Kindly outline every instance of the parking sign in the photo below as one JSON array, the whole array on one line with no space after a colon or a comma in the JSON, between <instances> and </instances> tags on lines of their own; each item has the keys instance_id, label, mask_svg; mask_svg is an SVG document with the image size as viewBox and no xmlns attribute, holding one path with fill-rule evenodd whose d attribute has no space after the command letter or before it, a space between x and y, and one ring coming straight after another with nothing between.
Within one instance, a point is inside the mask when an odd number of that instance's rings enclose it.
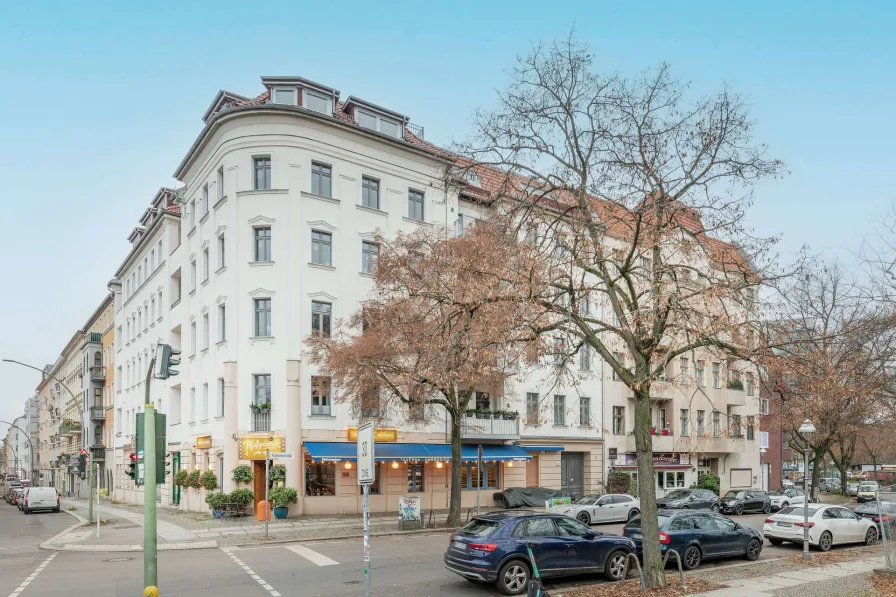
<instances>
[{"instance_id":1,"label":"parking sign","mask_svg":"<svg viewBox=\"0 0 896 597\"><path fill-rule=\"evenodd\" d=\"M357 461L358 479L359 485L369 485L374 483L375 477L374 434L374 428L372 423L368 423L358 429L357 436Z\"/></svg>"}]
</instances>

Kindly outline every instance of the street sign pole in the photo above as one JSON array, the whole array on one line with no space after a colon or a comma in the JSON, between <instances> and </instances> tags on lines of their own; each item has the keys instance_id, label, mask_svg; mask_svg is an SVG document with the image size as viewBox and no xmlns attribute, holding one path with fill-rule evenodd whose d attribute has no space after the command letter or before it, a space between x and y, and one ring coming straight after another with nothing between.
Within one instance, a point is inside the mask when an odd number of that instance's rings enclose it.
<instances>
[{"instance_id":1,"label":"street sign pole","mask_svg":"<svg viewBox=\"0 0 896 597\"><path fill-rule=\"evenodd\" d=\"M370 560L370 534L369 501L370 486L375 480L376 475L375 458L374 428L372 423L368 423L358 429L357 436L357 466L358 482L362 486L363 500L363 529L364 597L370 597L371 591Z\"/></svg>"},{"instance_id":2,"label":"street sign pole","mask_svg":"<svg viewBox=\"0 0 896 597\"><path fill-rule=\"evenodd\" d=\"M93 458L89 451L86 456L88 479L88 494L89 512L88 521L92 523L93 521L93 501L92 497L94 481L93 466Z\"/></svg>"},{"instance_id":3,"label":"street sign pole","mask_svg":"<svg viewBox=\"0 0 896 597\"><path fill-rule=\"evenodd\" d=\"M96 494L96 525L96 536L98 539L99 535L100 520L99 507L100 497L99 493L100 491L99 487L99 483L97 483ZM95 465L96 467L96 478L99 479L99 462Z\"/></svg>"},{"instance_id":4,"label":"street sign pole","mask_svg":"<svg viewBox=\"0 0 896 597\"><path fill-rule=\"evenodd\" d=\"M143 478L144 484L144 593L158 594L157 546L156 475L156 419L154 406L150 401L150 384L156 358L152 358L145 381L144 432L144 444L143 448L144 456Z\"/></svg>"},{"instance_id":5,"label":"street sign pole","mask_svg":"<svg viewBox=\"0 0 896 597\"><path fill-rule=\"evenodd\" d=\"M482 480L482 457L483 449L481 444L479 444L477 452L477 469L476 492L476 512L478 517L480 514L480 488Z\"/></svg>"},{"instance_id":6,"label":"street sign pole","mask_svg":"<svg viewBox=\"0 0 896 597\"><path fill-rule=\"evenodd\" d=\"M269 513L269 476L270 450L265 450L265 539L268 540L268 527L270 514Z\"/></svg>"}]
</instances>

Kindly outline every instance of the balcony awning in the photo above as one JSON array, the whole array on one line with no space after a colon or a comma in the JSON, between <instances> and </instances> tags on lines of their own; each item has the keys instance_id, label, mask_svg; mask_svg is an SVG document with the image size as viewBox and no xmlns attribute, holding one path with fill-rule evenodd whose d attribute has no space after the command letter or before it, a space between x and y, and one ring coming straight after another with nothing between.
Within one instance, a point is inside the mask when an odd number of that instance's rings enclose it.
<instances>
[{"instance_id":1,"label":"balcony awning","mask_svg":"<svg viewBox=\"0 0 896 597\"><path fill-rule=\"evenodd\" d=\"M560 445L522 445L519 447L528 452L555 452L564 451L564 446Z\"/></svg>"},{"instance_id":2,"label":"balcony awning","mask_svg":"<svg viewBox=\"0 0 896 597\"><path fill-rule=\"evenodd\" d=\"M375 443L375 456L377 461L424 462L451 462L451 446L447 444L407 443ZM357 446L355 442L304 442L304 446L313 462L330 462L357 461ZM521 448L513 445L483 445L483 461L529 461L532 457ZM462 447L462 460L467 461L474 461L478 459L477 446L466 445Z\"/></svg>"}]
</instances>

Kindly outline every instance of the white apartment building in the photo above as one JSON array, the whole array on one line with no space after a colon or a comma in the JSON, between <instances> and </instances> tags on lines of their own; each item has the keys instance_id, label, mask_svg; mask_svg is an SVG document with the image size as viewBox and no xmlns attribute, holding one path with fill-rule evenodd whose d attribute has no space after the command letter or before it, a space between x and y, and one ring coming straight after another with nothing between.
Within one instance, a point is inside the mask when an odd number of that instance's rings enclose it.
<instances>
[{"instance_id":1,"label":"white apartment building","mask_svg":"<svg viewBox=\"0 0 896 597\"><path fill-rule=\"evenodd\" d=\"M109 285L114 296L115 328L114 344L115 382L112 455L107 451L106 459L114 459L112 494L117 499L141 504L143 493L126 474L130 454L135 451L136 413L142 412L145 401L145 378L157 344L165 343L180 347L180 319L172 314L180 301L180 212L173 189L162 188L157 193L128 238L133 246ZM154 380L151 385L151 398L161 412L168 412L169 389L166 381Z\"/></svg>"}]
</instances>

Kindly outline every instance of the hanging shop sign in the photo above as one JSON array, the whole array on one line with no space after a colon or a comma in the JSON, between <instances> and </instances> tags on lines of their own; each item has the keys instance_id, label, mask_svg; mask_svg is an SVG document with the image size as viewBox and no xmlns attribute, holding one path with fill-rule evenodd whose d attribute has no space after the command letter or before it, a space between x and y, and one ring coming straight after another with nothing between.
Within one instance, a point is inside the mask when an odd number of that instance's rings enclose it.
<instances>
[{"instance_id":1,"label":"hanging shop sign","mask_svg":"<svg viewBox=\"0 0 896 597\"><path fill-rule=\"evenodd\" d=\"M205 436L200 436L196 437L195 444L197 449L208 449L212 447L212 438L209 434Z\"/></svg>"},{"instance_id":2,"label":"hanging shop sign","mask_svg":"<svg viewBox=\"0 0 896 597\"><path fill-rule=\"evenodd\" d=\"M248 436L239 439L239 459L244 460L264 460L266 457L266 451L275 452L285 452L286 448L286 437L274 435L272 439L268 436L260 436L256 437Z\"/></svg>"}]
</instances>

